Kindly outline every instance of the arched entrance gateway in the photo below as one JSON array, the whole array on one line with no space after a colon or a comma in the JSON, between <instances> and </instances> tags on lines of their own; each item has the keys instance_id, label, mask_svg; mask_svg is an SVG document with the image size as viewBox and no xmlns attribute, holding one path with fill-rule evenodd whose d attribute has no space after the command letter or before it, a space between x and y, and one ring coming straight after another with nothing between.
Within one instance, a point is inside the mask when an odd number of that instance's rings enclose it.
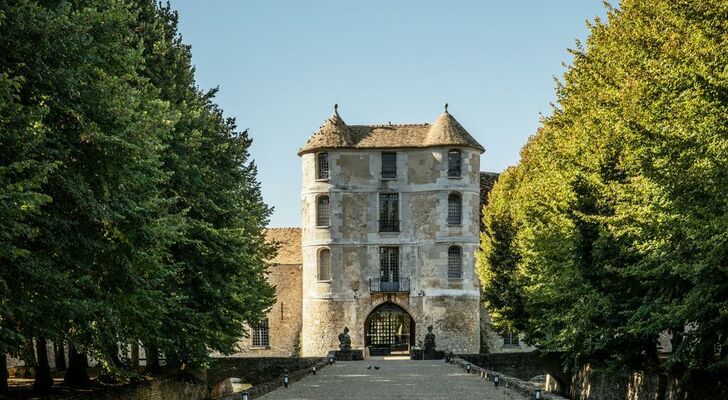
<instances>
[{"instance_id":1,"label":"arched entrance gateway","mask_svg":"<svg viewBox=\"0 0 728 400\"><path fill-rule=\"evenodd\" d=\"M415 322L409 313L394 303L387 302L376 307L367 317L365 323L365 345L369 350L369 354L373 356L395 354L404 355L408 355L412 346L414 346L415 334Z\"/></svg>"}]
</instances>

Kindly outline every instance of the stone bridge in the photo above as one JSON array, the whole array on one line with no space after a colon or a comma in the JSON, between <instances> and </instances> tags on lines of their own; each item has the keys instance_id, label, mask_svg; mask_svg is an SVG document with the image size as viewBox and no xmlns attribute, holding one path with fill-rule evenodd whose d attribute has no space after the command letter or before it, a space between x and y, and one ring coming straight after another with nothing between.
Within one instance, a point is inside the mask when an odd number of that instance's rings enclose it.
<instances>
[{"instance_id":1,"label":"stone bridge","mask_svg":"<svg viewBox=\"0 0 728 400\"><path fill-rule=\"evenodd\" d=\"M363 400L380 399L423 400L464 399L505 400L528 400L532 398L504 385L495 386L493 382L482 378L477 373L469 373L458 365L448 364L441 360L416 361L410 360L367 360L363 361L339 362L324 368L315 376L310 375L286 388L280 388L261 397L253 397L268 400L308 400L331 399Z\"/></svg>"},{"instance_id":2,"label":"stone bridge","mask_svg":"<svg viewBox=\"0 0 728 400\"><path fill-rule=\"evenodd\" d=\"M553 388L567 387L552 382L568 382L568 378L561 373L558 355L538 355L534 353L512 353L508 354L483 354L461 355L450 365L443 360L424 361L403 359L387 360L377 357L363 361L341 362L326 366L326 358L226 358L216 359L207 372L207 383L212 389L212 397L221 400L238 400L241 394L230 394L230 378L237 378L254 386L249 389L252 398L304 400L308 399L345 398L349 400L381 398L416 399L469 398L476 394L479 398L496 400L505 399L513 400L530 399L539 385L529 381L532 377L550 375ZM496 388L493 382L493 371L498 371L502 384ZM290 387L283 388L283 374L289 374ZM556 399L560 397L544 393L542 399ZM314 377L310 370L315 364L318 372ZM471 364L470 375L465 369L466 364Z\"/></svg>"}]
</instances>

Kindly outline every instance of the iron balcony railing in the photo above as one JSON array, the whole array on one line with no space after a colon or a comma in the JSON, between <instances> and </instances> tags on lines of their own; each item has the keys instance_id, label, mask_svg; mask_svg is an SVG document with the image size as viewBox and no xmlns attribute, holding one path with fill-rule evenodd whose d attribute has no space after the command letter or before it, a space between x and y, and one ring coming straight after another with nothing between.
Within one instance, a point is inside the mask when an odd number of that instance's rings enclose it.
<instances>
[{"instance_id":1,"label":"iron balcony railing","mask_svg":"<svg viewBox=\"0 0 728 400\"><path fill-rule=\"evenodd\" d=\"M379 220L379 232L400 232L400 221L398 220Z\"/></svg>"},{"instance_id":2,"label":"iron balcony railing","mask_svg":"<svg viewBox=\"0 0 728 400\"><path fill-rule=\"evenodd\" d=\"M410 277L406 276L401 276L395 280L390 279L374 278L369 278L369 286L370 292L389 293L399 293L403 292L407 293L410 292Z\"/></svg>"}]
</instances>

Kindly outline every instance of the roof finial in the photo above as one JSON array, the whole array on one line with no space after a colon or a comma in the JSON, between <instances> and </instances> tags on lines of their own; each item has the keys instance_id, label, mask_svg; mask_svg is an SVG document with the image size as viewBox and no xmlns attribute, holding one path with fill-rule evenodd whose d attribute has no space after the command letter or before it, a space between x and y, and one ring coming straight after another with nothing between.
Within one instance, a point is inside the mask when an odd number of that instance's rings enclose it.
<instances>
[{"instance_id":1,"label":"roof finial","mask_svg":"<svg viewBox=\"0 0 728 400\"><path fill-rule=\"evenodd\" d=\"M448 103L446 102L444 106L444 109L447 114L448 111Z\"/></svg>"},{"instance_id":2,"label":"roof finial","mask_svg":"<svg viewBox=\"0 0 728 400\"><path fill-rule=\"evenodd\" d=\"M334 106L334 112L337 113L338 113L338 104L335 103Z\"/></svg>"}]
</instances>

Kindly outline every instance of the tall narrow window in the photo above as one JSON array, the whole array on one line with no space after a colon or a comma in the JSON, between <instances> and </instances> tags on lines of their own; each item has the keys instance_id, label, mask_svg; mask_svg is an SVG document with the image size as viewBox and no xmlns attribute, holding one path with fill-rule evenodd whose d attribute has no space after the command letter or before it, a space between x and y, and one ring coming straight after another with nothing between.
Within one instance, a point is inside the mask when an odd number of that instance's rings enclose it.
<instances>
[{"instance_id":1,"label":"tall narrow window","mask_svg":"<svg viewBox=\"0 0 728 400\"><path fill-rule=\"evenodd\" d=\"M331 254L329 249L323 249L319 251L318 268L318 281L326 281L331 280Z\"/></svg>"},{"instance_id":2,"label":"tall narrow window","mask_svg":"<svg viewBox=\"0 0 728 400\"><path fill-rule=\"evenodd\" d=\"M398 202L398 194L394 193L384 193L379 195L380 216L379 225L379 232L399 232L399 222L398 213L399 209Z\"/></svg>"},{"instance_id":3,"label":"tall narrow window","mask_svg":"<svg viewBox=\"0 0 728 400\"><path fill-rule=\"evenodd\" d=\"M381 282L399 282L399 247L380 247L380 274Z\"/></svg>"},{"instance_id":4,"label":"tall narrow window","mask_svg":"<svg viewBox=\"0 0 728 400\"><path fill-rule=\"evenodd\" d=\"M397 152L381 152L382 172L382 179L391 179L396 178L397 174Z\"/></svg>"},{"instance_id":5,"label":"tall narrow window","mask_svg":"<svg viewBox=\"0 0 728 400\"><path fill-rule=\"evenodd\" d=\"M321 180L329 179L330 174L329 165L328 153L317 153L317 179L323 179Z\"/></svg>"},{"instance_id":6,"label":"tall narrow window","mask_svg":"<svg viewBox=\"0 0 728 400\"><path fill-rule=\"evenodd\" d=\"M462 215L462 198L459 194L455 193L451 193L448 197L448 214L447 221L448 225L454 226L461 225Z\"/></svg>"},{"instance_id":7,"label":"tall narrow window","mask_svg":"<svg viewBox=\"0 0 728 400\"><path fill-rule=\"evenodd\" d=\"M462 172L462 161L461 152L458 150L450 150L448 153L448 177L460 177Z\"/></svg>"},{"instance_id":8,"label":"tall narrow window","mask_svg":"<svg viewBox=\"0 0 728 400\"><path fill-rule=\"evenodd\" d=\"M316 225L319 227L328 227L330 224L330 203L329 196L324 195L317 197L316 220Z\"/></svg>"},{"instance_id":9,"label":"tall narrow window","mask_svg":"<svg viewBox=\"0 0 728 400\"><path fill-rule=\"evenodd\" d=\"M450 246L448 250L448 279L462 279L462 249L458 246Z\"/></svg>"},{"instance_id":10,"label":"tall narrow window","mask_svg":"<svg viewBox=\"0 0 728 400\"><path fill-rule=\"evenodd\" d=\"M256 347L269 347L269 327L268 318L262 320L259 324L253 327L253 335L252 345Z\"/></svg>"}]
</instances>

